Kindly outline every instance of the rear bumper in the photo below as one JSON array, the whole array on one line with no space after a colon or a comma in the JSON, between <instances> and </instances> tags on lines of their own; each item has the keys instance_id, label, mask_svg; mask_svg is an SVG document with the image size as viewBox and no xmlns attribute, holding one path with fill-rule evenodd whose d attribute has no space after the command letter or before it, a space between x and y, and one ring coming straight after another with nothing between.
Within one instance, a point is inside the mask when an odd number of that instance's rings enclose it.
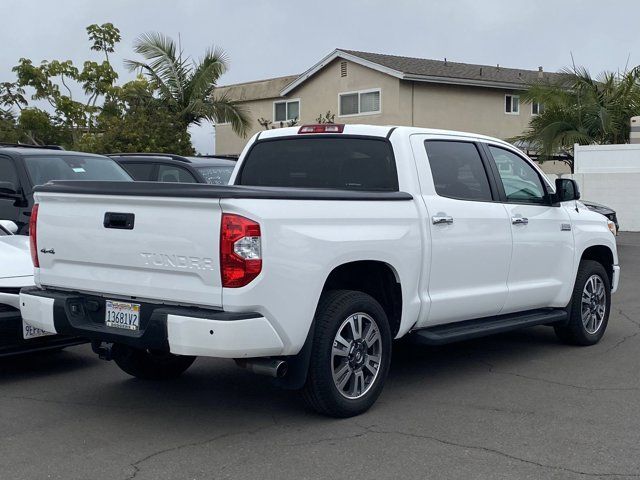
<instances>
[{"instance_id":1,"label":"rear bumper","mask_svg":"<svg viewBox=\"0 0 640 480\"><path fill-rule=\"evenodd\" d=\"M105 298L55 290L42 290L34 287L21 290L20 298L22 315L29 324L45 330L63 334L81 336L92 340L125 344L136 348L168 351L175 354L227 358L243 358L280 355L283 350L283 342L266 318L257 313L232 313L215 310L174 306L136 301L140 306L140 331L130 331L106 326L104 322L105 312Z\"/></svg>"},{"instance_id":2,"label":"rear bumper","mask_svg":"<svg viewBox=\"0 0 640 480\"><path fill-rule=\"evenodd\" d=\"M86 343L87 339L57 335L37 337L26 340L23 337L23 325L21 316L18 310L0 305L0 357L61 348Z\"/></svg>"},{"instance_id":3,"label":"rear bumper","mask_svg":"<svg viewBox=\"0 0 640 480\"><path fill-rule=\"evenodd\" d=\"M611 292L612 294L616 292L619 286L620 272L620 266L614 264L613 269Z\"/></svg>"}]
</instances>

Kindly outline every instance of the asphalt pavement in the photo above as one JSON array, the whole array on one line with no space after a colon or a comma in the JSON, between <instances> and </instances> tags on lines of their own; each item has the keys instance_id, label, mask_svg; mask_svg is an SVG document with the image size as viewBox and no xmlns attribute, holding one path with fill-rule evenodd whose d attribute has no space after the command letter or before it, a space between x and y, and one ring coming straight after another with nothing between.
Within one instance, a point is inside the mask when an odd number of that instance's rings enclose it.
<instances>
[{"instance_id":1,"label":"asphalt pavement","mask_svg":"<svg viewBox=\"0 0 640 480\"><path fill-rule=\"evenodd\" d=\"M436 348L397 345L385 390L376 405L364 415L346 420L326 419L306 409L296 394L273 387L267 379L237 368L232 361L200 359L179 380L156 383L131 379L113 364L99 360L87 346L74 347L59 353L0 360L0 479L279 479L567 479L640 477L640 234L622 234L618 237L622 271L620 292L615 296L608 329L601 343L592 347L568 347L557 341L551 328L542 327Z\"/></svg>"}]
</instances>

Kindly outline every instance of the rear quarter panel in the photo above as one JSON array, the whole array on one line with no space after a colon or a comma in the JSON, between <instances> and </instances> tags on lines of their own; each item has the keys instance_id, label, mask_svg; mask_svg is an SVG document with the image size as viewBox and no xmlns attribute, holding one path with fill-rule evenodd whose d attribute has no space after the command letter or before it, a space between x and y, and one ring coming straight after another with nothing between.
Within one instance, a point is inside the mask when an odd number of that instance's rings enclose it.
<instances>
[{"instance_id":1,"label":"rear quarter panel","mask_svg":"<svg viewBox=\"0 0 640 480\"><path fill-rule=\"evenodd\" d=\"M262 200L222 199L221 204L222 212L242 215L260 223L262 235L263 266L261 275L246 287L235 289L223 288L222 306L228 311L258 311L269 319L285 344L284 355L297 353L306 339L325 281L333 269L345 263L362 260L371 260L383 262L391 266L402 286L403 310L400 337L415 321L419 312L418 282L423 262L423 251L420 231L417 224L418 212L415 201L372 201Z\"/></svg>"}]
</instances>

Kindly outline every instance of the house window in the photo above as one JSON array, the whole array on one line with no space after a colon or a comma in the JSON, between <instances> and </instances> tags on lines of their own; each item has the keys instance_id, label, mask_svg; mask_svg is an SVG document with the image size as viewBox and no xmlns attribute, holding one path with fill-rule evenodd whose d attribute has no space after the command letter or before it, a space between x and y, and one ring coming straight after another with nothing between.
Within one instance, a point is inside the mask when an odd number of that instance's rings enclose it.
<instances>
[{"instance_id":1,"label":"house window","mask_svg":"<svg viewBox=\"0 0 640 480\"><path fill-rule=\"evenodd\" d=\"M505 113L510 114L519 115L519 108L520 100L518 95L505 95Z\"/></svg>"},{"instance_id":2,"label":"house window","mask_svg":"<svg viewBox=\"0 0 640 480\"><path fill-rule=\"evenodd\" d=\"M544 104L543 104L539 102L532 102L531 107L531 114L534 115L538 115L544 112Z\"/></svg>"},{"instance_id":3,"label":"house window","mask_svg":"<svg viewBox=\"0 0 640 480\"><path fill-rule=\"evenodd\" d=\"M340 116L371 114L380 113L381 111L381 89L374 89L372 90L367 90L343 93L339 94L339 106Z\"/></svg>"},{"instance_id":4,"label":"house window","mask_svg":"<svg viewBox=\"0 0 640 480\"><path fill-rule=\"evenodd\" d=\"M282 122L299 119L300 115L300 102L299 98L294 100L282 101L274 102L274 122Z\"/></svg>"}]
</instances>

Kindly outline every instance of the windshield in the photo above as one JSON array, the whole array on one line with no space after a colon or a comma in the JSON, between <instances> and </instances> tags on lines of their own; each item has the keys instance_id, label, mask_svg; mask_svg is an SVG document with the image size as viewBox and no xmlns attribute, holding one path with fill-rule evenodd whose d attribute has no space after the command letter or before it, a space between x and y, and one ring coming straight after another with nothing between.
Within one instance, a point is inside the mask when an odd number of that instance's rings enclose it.
<instances>
[{"instance_id":1,"label":"windshield","mask_svg":"<svg viewBox=\"0 0 640 480\"><path fill-rule=\"evenodd\" d=\"M227 185L234 169L234 165L227 166L217 166L195 167L198 171L204 178L207 184L218 185Z\"/></svg>"},{"instance_id":2,"label":"windshield","mask_svg":"<svg viewBox=\"0 0 640 480\"><path fill-rule=\"evenodd\" d=\"M132 181L131 177L113 160L105 157L52 154L50 155L33 155L24 157L26 168L34 185L41 185L53 180L94 180L117 181Z\"/></svg>"},{"instance_id":3,"label":"windshield","mask_svg":"<svg viewBox=\"0 0 640 480\"><path fill-rule=\"evenodd\" d=\"M256 142L243 162L241 173L237 181L239 185L353 190L398 191L398 181L393 153L389 142L384 139L372 137L368 138L344 136L339 137L289 138Z\"/></svg>"}]
</instances>

